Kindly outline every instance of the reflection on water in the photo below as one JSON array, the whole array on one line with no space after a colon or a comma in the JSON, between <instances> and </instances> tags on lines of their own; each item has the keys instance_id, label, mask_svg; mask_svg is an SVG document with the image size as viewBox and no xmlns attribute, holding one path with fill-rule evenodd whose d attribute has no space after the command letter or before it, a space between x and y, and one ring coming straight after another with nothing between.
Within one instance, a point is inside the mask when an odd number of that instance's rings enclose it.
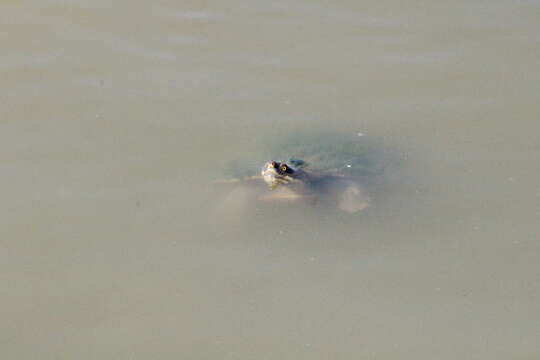
<instances>
[{"instance_id":1,"label":"reflection on water","mask_svg":"<svg viewBox=\"0 0 540 360\"><path fill-rule=\"evenodd\" d=\"M301 359L363 358L382 359L490 359L539 358L540 277L538 232L540 196L538 101L539 84L537 39L540 9L536 2L465 2L400 4L396 2L351 3L234 1L223 5L163 1L122 3L45 1L40 4L3 3L0 109L2 222L0 338L4 357L16 359L144 359L148 358ZM251 201L260 192L253 188L224 188L213 183L226 161L244 159L260 170L258 154L267 138L307 132L361 134L377 143L376 164L384 164L383 175L367 185L371 207L352 215L330 206Z\"/></svg>"}]
</instances>

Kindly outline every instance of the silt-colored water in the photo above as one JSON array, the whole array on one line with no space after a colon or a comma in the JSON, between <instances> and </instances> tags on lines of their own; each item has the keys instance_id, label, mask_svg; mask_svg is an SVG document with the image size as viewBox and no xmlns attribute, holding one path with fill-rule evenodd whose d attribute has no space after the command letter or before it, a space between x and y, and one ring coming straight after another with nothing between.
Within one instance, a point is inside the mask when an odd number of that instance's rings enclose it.
<instances>
[{"instance_id":1,"label":"silt-colored water","mask_svg":"<svg viewBox=\"0 0 540 360\"><path fill-rule=\"evenodd\" d=\"M540 355L540 199L539 44L540 4L533 1L382 2L232 1L228 3L155 1L3 2L1 10L0 99L0 182L2 196L0 250L0 342L4 359L537 359ZM305 131L362 134L376 145L377 159L385 163L384 176L370 187L371 207L355 216L319 206L267 204L244 210L241 197L223 214L222 200L231 194L212 182L222 165L260 150L261 144L288 134Z\"/></svg>"}]
</instances>

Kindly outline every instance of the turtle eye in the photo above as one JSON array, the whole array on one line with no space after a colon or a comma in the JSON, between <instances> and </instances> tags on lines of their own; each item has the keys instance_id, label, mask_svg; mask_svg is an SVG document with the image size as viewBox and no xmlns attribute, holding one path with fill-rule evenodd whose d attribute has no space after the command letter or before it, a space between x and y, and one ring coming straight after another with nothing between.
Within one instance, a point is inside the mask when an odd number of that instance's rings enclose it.
<instances>
[{"instance_id":1,"label":"turtle eye","mask_svg":"<svg viewBox=\"0 0 540 360\"><path fill-rule=\"evenodd\" d=\"M287 165L283 164L282 166L281 164L280 170L283 172L287 172L288 168Z\"/></svg>"}]
</instances>

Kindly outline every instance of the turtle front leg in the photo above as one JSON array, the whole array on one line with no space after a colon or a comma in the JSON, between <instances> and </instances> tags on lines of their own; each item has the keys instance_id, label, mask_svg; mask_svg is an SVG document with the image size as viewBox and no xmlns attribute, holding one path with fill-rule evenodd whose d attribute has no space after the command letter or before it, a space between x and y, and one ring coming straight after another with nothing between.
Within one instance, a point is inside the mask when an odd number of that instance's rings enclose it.
<instances>
[{"instance_id":1,"label":"turtle front leg","mask_svg":"<svg viewBox=\"0 0 540 360\"><path fill-rule=\"evenodd\" d=\"M355 213L365 209L370 205L370 199L367 193L363 187L356 183L351 183L346 186L344 190L340 196L338 205L339 209L348 213Z\"/></svg>"}]
</instances>

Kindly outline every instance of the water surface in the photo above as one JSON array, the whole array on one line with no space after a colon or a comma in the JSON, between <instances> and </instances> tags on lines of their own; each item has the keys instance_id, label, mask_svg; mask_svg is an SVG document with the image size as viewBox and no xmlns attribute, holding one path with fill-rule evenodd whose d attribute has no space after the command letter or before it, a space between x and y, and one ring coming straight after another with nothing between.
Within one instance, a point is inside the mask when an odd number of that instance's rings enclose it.
<instances>
[{"instance_id":1,"label":"water surface","mask_svg":"<svg viewBox=\"0 0 540 360\"><path fill-rule=\"evenodd\" d=\"M2 5L0 127L2 205L0 338L4 357L16 359L330 359L532 359L540 357L540 248L538 235L540 215L539 56L540 5L534 1L413 2L235 1L220 4L164 1L49 2L6 2ZM214 217L221 196L211 180L225 162L258 151L264 139L302 131L336 131L346 134L364 133L390 160L383 181L373 189L371 208L356 216L321 208L269 206L226 223Z\"/></svg>"}]
</instances>

